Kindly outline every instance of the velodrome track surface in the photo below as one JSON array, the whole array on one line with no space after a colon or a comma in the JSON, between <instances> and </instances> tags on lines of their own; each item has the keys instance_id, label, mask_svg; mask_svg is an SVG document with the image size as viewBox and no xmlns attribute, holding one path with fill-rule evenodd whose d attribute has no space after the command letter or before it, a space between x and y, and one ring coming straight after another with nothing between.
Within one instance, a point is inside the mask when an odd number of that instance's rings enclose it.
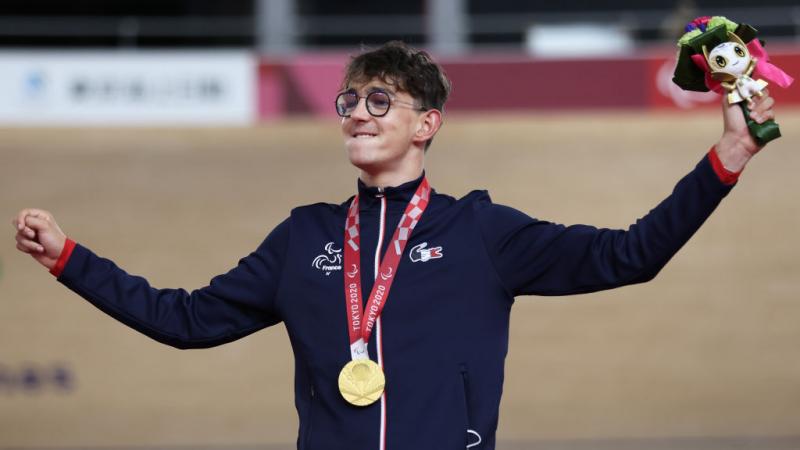
<instances>
[{"instance_id":1,"label":"velodrome track surface","mask_svg":"<svg viewBox=\"0 0 800 450\"><path fill-rule=\"evenodd\" d=\"M259 448L273 450L293 448L297 424L292 399L292 354L281 324L220 348L183 352L158 344L110 319L53 280L40 266L14 249L10 218L21 207L34 206L51 210L68 235L160 287L199 288L257 246L293 206L320 201L341 202L354 192L356 173L346 162L335 118L328 121L292 120L246 129L0 129L0 215L6 224L0 254L0 364L8 375L56 363L68 368L75 384L66 392L47 386L29 391L9 381L0 384L0 448ZM751 163L738 185L701 230L653 282L614 291L564 298L523 297L515 302L499 431L500 449L779 449L800 448L800 207L800 111L778 111L784 135ZM553 221L624 228L662 199L720 135L719 116L708 112L648 114L631 112L485 115L450 117L428 154L428 177L436 189L459 197L475 187L489 189L495 201Z\"/></svg>"}]
</instances>

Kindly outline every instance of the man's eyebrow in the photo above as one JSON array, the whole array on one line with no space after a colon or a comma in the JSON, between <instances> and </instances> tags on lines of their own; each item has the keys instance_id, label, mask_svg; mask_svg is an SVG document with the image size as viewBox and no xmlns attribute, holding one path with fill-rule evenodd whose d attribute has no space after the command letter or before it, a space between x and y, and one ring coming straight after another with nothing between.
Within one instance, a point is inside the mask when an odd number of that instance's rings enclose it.
<instances>
[{"instance_id":1,"label":"man's eyebrow","mask_svg":"<svg viewBox=\"0 0 800 450\"><path fill-rule=\"evenodd\" d=\"M396 91L386 86L378 85L374 85L366 87L365 95L375 92L384 92L392 95L396 95ZM348 86L343 89L340 93L352 93L359 94L359 90L352 86Z\"/></svg>"},{"instance_id":2,"label":"man's eyebrow","mask_svg":"<svg viewBox=\"0 0 800 450\"><path fill-rule=\"evenodd\" d=\"M391 94L395 94L395 91L390 88L383 86L370 86L367 91L368 93L377 92L383 92Z\"/></svg>"}]
</instances>

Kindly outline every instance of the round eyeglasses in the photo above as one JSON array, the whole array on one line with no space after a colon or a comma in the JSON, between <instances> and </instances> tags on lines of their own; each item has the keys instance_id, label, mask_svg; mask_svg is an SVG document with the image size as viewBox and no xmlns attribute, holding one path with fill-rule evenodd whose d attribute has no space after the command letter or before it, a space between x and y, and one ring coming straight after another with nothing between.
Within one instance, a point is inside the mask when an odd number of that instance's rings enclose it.
<instances>
[{"instance_id":1,"label":"round eyeglasses","mask_svg":"<svg viewBox=\"0 0 800 450\"><path fill-rule=\"evenodd\" d=\"M335 103L337 114L342 117L346 118L351 116L352 112L356 109L361 98L366 99L366 107L369 114L374 117L381 117L386 115L393 104L403 105L419 111L425 111L428 109L419 107L412 103L402 101L395 99L393 100L387 92L381 91L372 91L364 97L359 96L356 92L350 91L346 91L337 95Z\"/></svg>"}]
</instances>

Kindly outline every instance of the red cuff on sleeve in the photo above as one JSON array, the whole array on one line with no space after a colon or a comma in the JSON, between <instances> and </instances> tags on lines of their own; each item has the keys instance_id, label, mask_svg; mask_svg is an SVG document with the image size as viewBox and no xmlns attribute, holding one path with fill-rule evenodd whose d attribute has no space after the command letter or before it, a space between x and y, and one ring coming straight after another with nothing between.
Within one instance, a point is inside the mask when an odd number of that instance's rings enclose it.
<instances>
[{"instance_id":1,"label":"red cuff on sleeve","mask_svg":"<svg viewBox=\"0 0 800 450\"><path fill-rule=\"evenodd\" d=\"M715 147L712 147L708 154L709 160L714 171L722 183L727 185L731 185L737 182L741 172L732 172L725 168L718 156Z\"/></svg>"},{"instance_id":2,"label":"red cuff on sleeve","mask_svg":"<svg viewBox=\"0 0 800 450\"><path fill-rule=\"evenodd\" d=\"M76 243L67 237L65 244L59 257L56 263L50 271L51 274L57 277L59 277L63 271L75 247Z\"/></svg>"}]
</instances>

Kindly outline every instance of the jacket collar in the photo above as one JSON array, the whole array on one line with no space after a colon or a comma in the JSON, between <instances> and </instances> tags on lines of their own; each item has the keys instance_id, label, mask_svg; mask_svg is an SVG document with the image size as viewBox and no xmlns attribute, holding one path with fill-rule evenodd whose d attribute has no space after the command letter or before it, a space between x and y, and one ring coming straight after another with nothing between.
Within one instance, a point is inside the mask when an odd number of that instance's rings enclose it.
<instances>
[{"instance_id":1,"label":"jacket collar","mask_svg":"<svg viewBox=\"0 0 800 450\"><path fill-rule=\"evenodd\" d=\"M374 208L380 208L380 198L384 196L387 200L387 208L392 209L399 208L404 209L407 204L412 198L425 176L424 170L422 175L416 179L402 184L398 186L381 188L366 186L361 179L358 179L358 187L360 210L368 210Z\"/></svg>"}]
</instances>

